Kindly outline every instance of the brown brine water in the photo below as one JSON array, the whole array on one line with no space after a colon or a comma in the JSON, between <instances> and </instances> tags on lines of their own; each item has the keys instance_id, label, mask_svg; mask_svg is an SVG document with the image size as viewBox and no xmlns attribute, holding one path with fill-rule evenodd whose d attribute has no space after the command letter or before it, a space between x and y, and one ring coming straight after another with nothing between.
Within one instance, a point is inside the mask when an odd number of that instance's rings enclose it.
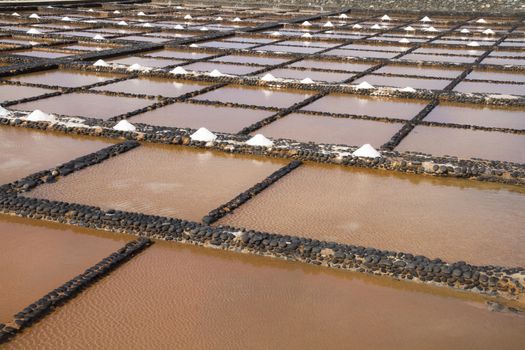
<instances>
[{"instance_id":1,"label":"brown brine water","mask_svg":"<svg viewBox=\"0 0 525 350\"><path fill-rule=\"evenodd\" d=\"M0 185L20 179L38 171L49 169L76 158L99 150L110 145L113 141L88 137L71 136L58 133L47 132L4 126L0 127Z\"/></svg>"},{"instance_id":2,"label":"brown brine water","mask_svg":"<svg viewBox=\"0 0 525 350\"><path fill-rule=\"evenodd\" d=\"M322 348L365 349L491 349L498 347L509 349L521 349L524 341L525 319L518 315L489 312L482 298L451 291L289 262L194 247L187 247L159 242L124 265L73 300L15 338L6 349L217 349L318 349Z\"/></svg>"},{"instance_id":3,"label":"brown brine water","mask_svg":"<svg viewBox=\"0 0 525 350\"><path fill-rule=\"evenodd\" d=\"M90 267L124 245L130 236L119 236L107 233L91 230L27 219L23 219L0 214L0 238L2 242L0 249L0 322L6 323L12 321L13 316L24 308Z\"/></svg>"},{"instance_id":4,"label":"brown brine water","mask_svg":"<svg viewBox=\"0 0 525 350\"><path fill-rule=\"evenodd\" d=\"M198 221L210 211L232 199L286 164L284 160L270 159L240 156L208 151L194 150L182 147L159 145L144 145L128 152L72 174L53 184L43 184L28 194L33 197L67 201L97 206L108 209L116 209L155 215L168 216Z\"/></svg>"},{"instance_id":5,"label":"brown brine water","mask_svg":"<svg viewBox=\"0 0 525 350\"><path fill-rule=\"evenodd\" d=\"M221 220L219 224L300 236L424 255L433 258L437 257L450 261L462 260L475 264L496 264L510 266L525 266L525 191L514 187L452 179L442 179L380 172L371 170L353 169L308 164L296 170Z\"/></svg>"},{"instance_id":6,"label":"brown brine water","mask_svg":"<svg viewBox=\"0 0 525 350\"><path fill-rule=\"evenodd\" d=\"M105 73L87 72L62 70L50 70L48 71L37 72L24 74L8 78L8 80L17 81L27 83L40 84L53 86L72 87L78 87L98 83L123 76L120 75Z\"/></svg>"}]
</instances>

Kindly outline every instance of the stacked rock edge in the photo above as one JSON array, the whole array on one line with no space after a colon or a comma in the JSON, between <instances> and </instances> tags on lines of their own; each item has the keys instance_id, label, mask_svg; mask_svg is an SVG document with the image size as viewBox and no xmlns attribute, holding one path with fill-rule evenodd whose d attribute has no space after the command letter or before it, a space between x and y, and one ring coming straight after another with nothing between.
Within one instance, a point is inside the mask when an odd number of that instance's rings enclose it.
<instances>
[{"instance_id":1,"label":"stacked rock edge","mask_svg":"<svg viewBox=\"0 0 525 350\"><path fill-rule=\"evenodd\" d=\"M28 306L15 315L11 325L0 324L0 344L5 343L18 333L31 325L74 297L80 292L143 250L153 243L149 238L140 237L136 240L128 243L118 250L86 270L81 274L75 277Z\"/></svg>"},{"instance_id":2,"label":"stacked rock edge","mask_svg":"<svg viewBox=\"0 0 525 350\"><path fill-rule=\"evenodd\" d=\"M209 212L202 220L206 224L211 224L228 214L252 198L286 175L301 165L301 161L295 160L274 172L261 182L256 184L249 189L243 192L230 201Z\"/></svg>"}]
</instances>

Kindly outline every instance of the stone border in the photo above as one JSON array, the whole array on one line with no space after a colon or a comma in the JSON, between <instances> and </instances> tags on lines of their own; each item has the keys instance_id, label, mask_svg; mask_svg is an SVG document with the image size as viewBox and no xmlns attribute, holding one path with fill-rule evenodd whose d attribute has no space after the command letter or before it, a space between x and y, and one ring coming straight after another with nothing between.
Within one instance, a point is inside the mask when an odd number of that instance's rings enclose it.
<instances>
[{"instance_id":1,"label":"stone border","mask_svg":"<svg viewBox=\"0 0 525 350\"><path fill-rule=\"evenodd\" d=\"M8 342L16 335L32 325L56 309L75 297L81 292L145 249L153 243L150 239L142 237L128 243L118 250L86 270L81 274L73 278L28 306L16 314L10 325L0 324L0 344Z\"/></svg>"},{"instance_id":2,"label":"stone border","mask_svg":"<svg viewBox=\"0 0 525 350\"><path fill-rule=\"evenodd\" d=\"M234 210L254 197L279 180L283 177L302 165L301 161L294 160L285 166L279 169L267 177L262 181L256 184L249 189L243 192L228 202L211 211L201 219L204 224L210 225L226 215L231 214Z\"/></svg>"}]
</instances>

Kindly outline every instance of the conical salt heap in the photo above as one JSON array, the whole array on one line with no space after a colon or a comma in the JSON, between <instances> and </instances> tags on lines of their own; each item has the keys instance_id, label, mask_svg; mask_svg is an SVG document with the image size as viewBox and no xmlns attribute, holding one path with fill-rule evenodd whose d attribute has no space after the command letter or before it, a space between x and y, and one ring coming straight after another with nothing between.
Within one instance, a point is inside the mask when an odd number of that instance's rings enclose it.
<instances>
[{"instance_id":1,"label":"conical salt heap","mask_svg":"<svg viewBox=\"0 0 525 350\"><path fill-rule=\"evenodd\" d=\"M260 79L264 81L275 81L278 79L272 75L273 74L268 73L266 74L262 77Z\"/></svg>"},{"instance_id":2,"label":"conical salt heap","mask_svg":"<svg viewBox=\"0 0 525 350\"><path fill-rule=\"evenodd\" d=\"M29 121L39 122L40 121L46 121L50 122L54 121L54 117L51 115L41 111L41 110L36 109L38 110L35 110L26 117L26 120Z\"/></svg>"},{"instance_id":3,"label":"conical salt heap","mask_svg":"<svg viewBox=\"0 0 525 350\"><path fill-rule=\"evenodd\" d=\"M273 146L273 142L261 134L257 134L250 139L245 143L251 146L256 146L271 147Z\"/></svg>"},{"instance_id":4,"label":"conical salt heap","mask_svg":"<svg viewBox=\"0 0 525 350\"><path fill-rule=\"evenodd\" d=\"M114 126L113 125L113 130L122 131L136 131L136 127L125 119L124 119L120 121Z\"/></svg>"},{"instance_id":5,"label":"conical salt heap","mask_svg":"<svg viewBox=\"0 0 525 350\"><path fill-rule=\"evenodd\" d=\"M182 67L178 66L176 67L170 71L170 73L175 74L185 74L189 73Z\"/></svg>"},{"instance_id":6,"label":"conical salt heap","mask_svg":"<svg viewBox=\"0 0 525 350\"><path fill-rule=\"evenodd\" d=\"M217 136L204 127L201 127L194 133L190 136L191 140L195 141L210 142L217 140Z\"/></svg>"},{"instance_id":7,"label":"conical salt heap","mask_svg":"<svg viewBox=\"0 0 525 350\"><path fill-rule=\"evenodd\" d=\"M376 150L369 144L365 144L351 154L354 156L369 158L376 158L381 157L381 154Z\"/></svg>"},{"instance_id":8,"label":"conical salt heap","mask_svg":"<svg viewBox=\"0 0 525 350\"><path fill-rule=\"evenodd\" d=\"M109 67L110 65L108 63L101 59L97 60L93 65L93 66L104 67Z\"/></svg>"},{"instance_id":9,"label":"conical salt heap","mask_svg":"<svg viewBox=\"0 0 525 350\"><path fill-rule=\"evenodd\" d=\"M8 110L4 108L0 105L0 117L4 117L8 115L10 113L9 110Z\"/></svg>"}]
</instances>

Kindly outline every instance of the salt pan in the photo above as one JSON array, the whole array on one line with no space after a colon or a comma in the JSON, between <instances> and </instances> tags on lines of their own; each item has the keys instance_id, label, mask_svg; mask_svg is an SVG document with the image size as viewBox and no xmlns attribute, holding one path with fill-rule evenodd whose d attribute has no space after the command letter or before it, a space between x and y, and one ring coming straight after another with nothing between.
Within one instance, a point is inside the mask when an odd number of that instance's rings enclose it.
<instances>
[{"instance_id":1,"label":"salt pan","mask_svg":"<svg viewBox=\"0 0 525 350\"><path fill-rule=\"evenodd\" d=\"M27 122L28 121L32 121L36 122L41 121L53 122L55 120L53 116L50 114L48 114L37 109L38 110L35 110L26 117Z\"/></svg>"},{"instance_id":2,"label":"salt pan","mask_svg":"<svg viewBox=\"0 0 525 350\"><path fill-rule=\"evenodd\" d=\"M373 89L374 87L374 86L365 81L363 81L363 82L357 85L356 88L359 89Z\"/></svg>"},{"instance_id":3,"label":"salt pan","mask_svg":"<svg viewBox=\"0 0 525 350\"><path fill-rule=\"evenodd\" d=\"M217 136L204 127L201 127L194 133L190 136L191 140L195 141L210 142L217 140Z\"/></svg>"},{"instance_id":4,"label":"salt pan","mask_svg":"<svg viewBox=\"0 0 525 350\"><path fill-rule=\"evenodd\" d=\"M113 125L113 130L122 131L136 131L136 127L125 119L124 119L120 121L114 126Z\"/></svg>"},{"instance_id":5,"label":"salt pan","mask_svg":"<svg viewBox=\"0 0 525 350\"><path fill-rule=\"evenodd\" d=\"M250 139L245 143L251 146L256 146L271 147L273 146L273 142L269 139L264 136L265 135L259 134L257 134Z\"/></svg>"},{"instance_id":6,"label":"salt pan","mask_svg":"<svg viewBox=\"0 0 525 350\"><path fill-rule=\"evenodd\" d=\"M362 146L354 152L352 154L353 156L369 158L374 158L381 157L381 154L376 150L369 144L365 144Z\"/></svg>"}]
</instances>

